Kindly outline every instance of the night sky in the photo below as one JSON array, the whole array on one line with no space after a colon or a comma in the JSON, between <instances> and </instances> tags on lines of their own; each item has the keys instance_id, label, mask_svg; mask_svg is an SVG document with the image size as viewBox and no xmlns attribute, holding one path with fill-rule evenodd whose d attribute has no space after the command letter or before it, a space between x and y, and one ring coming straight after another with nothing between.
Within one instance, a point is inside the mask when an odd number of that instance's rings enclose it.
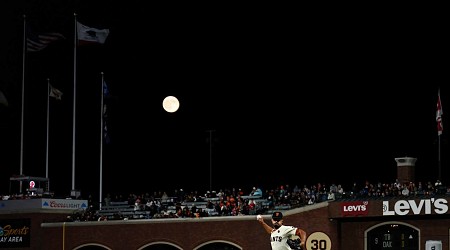
<instances>
[{"instance_id":1,"label":"night sky","mask_svg":"<svg viewBox=\"0 0 450 250\"><path fill-rule=\"evenodd\" d=\"M67 38L51 44L42 51L27 53L25 71L24 152L23 171L25 175L45 177L46 163L46 130L47 80L64 94L61 101L50 99L49 148L49 174L51 190L61 196L68 195L72 187L72 130L74 69L77 89L76 110L75 188L83 194L99 195L99 182L101 126L101 72L110 90L110 96L106 100L108 133L111 140L103 145L103 193L137 193L178 189L206 191L237 187L249 191L255 185L267 190L282 185L342 184L349 190L353 182L394 182L396 177L396 157L416 157L416 180L435 181L438 177L438 139L435 119L438 88L441 92L444 132L440 139L441 149L442 180L445 186L449 181L448 144L445 113L450 91L448 87L448 40L438 16L431 18L388 13L372 15L329 15L319 12L311 17L267 9L263 11L226 6L144 6L143 1L131 1L125 5L108 1L65 1L3 1L0 18L5 29L0 48L0 89L8 99L9 107L0 106L1 194L9 192L9 176L20 173L20 142L23 14L35 32L59 32ZM74 68L74 12L78 21L90 27L111 30L105 44L78 47ZM168 95L177 96L181 108L175 113L164 112L161 101Z\"/></svg>"}]
</instances>

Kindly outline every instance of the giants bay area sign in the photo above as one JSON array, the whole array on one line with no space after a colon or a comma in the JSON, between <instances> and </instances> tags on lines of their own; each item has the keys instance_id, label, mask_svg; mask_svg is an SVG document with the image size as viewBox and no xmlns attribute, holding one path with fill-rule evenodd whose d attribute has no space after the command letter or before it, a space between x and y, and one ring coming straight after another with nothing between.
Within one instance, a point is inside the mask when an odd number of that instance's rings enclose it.
<instances>
[{"instance_id":1,"label":"giants bay area sign","mask_svg":"<svg viewBox=\"0 0 450 250\"><path fill-rule=\"evenodd\" d=\"M435 215L446 214L448 211L448 203L447 199L441 198L428 198L430 199L411 200L383 201L383 216L400 215L400 216L407 215L428 215L437 214Z\"/></svg>"},{"instance_id":2,"label":"giants bay area sign","mask_svg":"<svg viewBox=\"0 0 450 250\"><path fill-rule=\"evenodd\" d=\"M0 248L7 248L30 247L31 227L31 223L30 219L8 219L6 220L0 220Z\"/></svg>"}]
</instances>

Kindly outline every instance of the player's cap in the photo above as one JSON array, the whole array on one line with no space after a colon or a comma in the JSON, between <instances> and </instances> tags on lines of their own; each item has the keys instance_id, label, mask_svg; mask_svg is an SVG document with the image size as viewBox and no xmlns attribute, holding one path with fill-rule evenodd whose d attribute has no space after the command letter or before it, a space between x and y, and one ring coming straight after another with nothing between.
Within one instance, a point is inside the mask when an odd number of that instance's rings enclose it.
<instances>
[{"instance_id":1,"label":"player's cap","mask_svg":"<svg viewBox=\"0 0 450 250\"><path fill-rule=\"evenodd\" d=\"M284 215L280 212L275 212L272 214L272 218L274 221L278 221L282 220L283 216Z\"/></svg>"}]
</instances>

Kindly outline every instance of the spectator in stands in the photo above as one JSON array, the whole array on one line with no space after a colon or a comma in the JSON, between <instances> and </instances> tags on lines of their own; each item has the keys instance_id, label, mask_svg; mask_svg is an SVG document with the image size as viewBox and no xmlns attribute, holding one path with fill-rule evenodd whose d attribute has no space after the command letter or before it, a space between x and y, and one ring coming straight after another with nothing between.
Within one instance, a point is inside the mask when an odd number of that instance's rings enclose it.
<instances>
[{"instance_id":1,"label":"spectator in stands","mask_svg":"<svg viewBox=\"0 0 450 250\"><path fill-rule=\"evenodd\" d=\"M217 194L217 197L220 199L221 198L225 195L223 190L221 188Z\"/></svg>"},{"instance_id":2,"label":"spectator in stands","mask_svg":"<svg viewBox=\"0 0 450 250\"><path fill-rule=\"evenodd\" d=\"M351 188L351 194L353 197L357 195L359 192L359 188L356 182L354 182Z\"/></svg>"},{"instance_id":3,"label":"spectator in stands","mask_svg":"<svg viewBox=\"0 0 450 250\"><path fill-rule=\"evenodd\" d=\"M134 203L134 210L136 211L141 210L141 204L142 206L140 196L137 196Z\"/></svg>"},{"instance_id":4,"label":"spectator in stands","mask_svg":"<svg viewBox=\"0 0 450 250\"><path fill-rule=\"evenodd\" d=\"M283 185L282 184L278 190L278 196L280 200L283 200L286 194L286 191Z\"/></svg>"},{"instance_id":5,"label":"spectator in stands","mask_svg":"<svg viewBox=\"0 0 450 250\"><path fill-rule=\"evenodd\" d=\"M249 195L252 196L262 196L262 194L263 194L261 189L258 187L259 188L254 187L253 188Z\"/></svg>"},{"instance_id":6,"label":"spectator in stands","mask_svg":"<svg viewBox=\"0 0 450 250\"><path fill-rule=\"evenodd\" d=\"M248 202L248 206L249 214L252 215L256 214L256 205L253 199L250 199L249 204Z\"/></svg>"},{"instance_id":7,"label":"spectator in stands","mask_svg":"<svg viewBox=\"0 0 450 250\"><path fill-rule=\"evenodd\" d=\"M422 184L423 183L419 181L418 183L417 190L417 194L419 195L423 195L424 193L424 189Z\"/></svg>"},{"instance_id":8,"label":"spectator in stands","mask_svg":"<svg viewBox=\"0 0 450 250\"><path fill-rule=\"evenodd\" d=\"M103 215L99 217L98 220L99 221L107 221L107 217Z\"/></svg>"},{"instance_id":9,"label":"spectator in stands","mask_svg":"<svg viewBox=\"0 0 450 250\"><path fill-rule=\"evenodd\" d=\"M176 210L175 217L178 218L184 218L184 216L182 208L180 208Z\"/></svg>"},{"instance_id":10,"label":"spectator in stands","mask_svg":"<svg viewBox=\"0 0 450 250\"><path fill-rule=\"evenodd\" d=\"M191 208L191 214L194 215L197 213L197 207L194 203Z\"/></svg>"},{"instance_id":11,"label":"spectator in stands","mask_svg":"<svg viewBox=\"0 0 450 250\"><path fill-rule=\"evenodd\" d=\"M169 197L167 193L165 192L164 191L161 197L161 201L163 202L167 202L169 199Z\"/></svg>"},{"instance_id":12,"label":"spectator in stands","mask_svg":"<svg viewBox=\"0 0 450 250\"><path fill-rule=\"evenodd\" d=\"M111 195L109 192L104 199L104 202L105 206L110 206L111 199Z\"/></svg>"},{"instance_id":13,"label":"spectator in stands","mask_svg":"<svg viewBox=\"0 0 450 250\"><path fill-rule=\"evenodd\" d=\"M334 183L332 183L331 187L330 185L330 190L328 190L336 194L337 192L337 185Z\"/></svg>"},{"instance_id":14,"label":"spectator in stands","mask_svg":"<svg viewBox=\"0 0 450 250\"><path fill-rule=\"evenodd\" d=\"M426 189L427 187L427 194L434 194L434 188L431 182L432 181L428 181L427 185Z\"/></svg>"},{"instance_id":15,"label":"spectator in stands","mask_svg":"<svg viewBox=\"0 0 450 250\"><path fill-rule=\"evenodd\" d=\"M183 189L180 189L178 193L178 198L177 196L179 202L184 201L185 197L185 193Z\"/></svg>"},{"instance_id":16,"label":"spectator in stands","mask_svg":"<svg viewBox=\"0 0 450 250\"><path fill-rule=\"evenodd\" d=\"M208 200L207 203L206 208L210 209L214 209L214 205L212 201L210 200Z\"/></svg>"},{"instance_id":17,"label":"spectator in stands","mask_svg":"<svg viewBox=\"0 0 450 250\"><path fill-rule=\"evenodd\" d=\"M401 192L402 195L405 196L409 196L410 191L409 190L407 185L405 184L404 183L403 188Z\"/></svg>"},{"instance_id":18,"label":"spectator in stands","mask_svg":"<svg viewBox=\"0 0 450 250\"><path fill-rule=\"evenodd\" d=\"M192 217L191 211L188 206L185 206L183 209L183 216L181 217L185 218L189 218Z\"/></svg>"},{"instance_id":19,"label":"spectator in stands","mask_svg":"<svg viewBox=\"0 0 450 250\"><path fill-rule=\"evenodd\" d=\"M344 190L341 184L338 184L337 189L337 198L342 198L342 197L344 194Z\"/></svg>"},{"instance_id":20,"label":"spectator in stands","mask_svg":"<svg viewBox=\"0 0 450 250\"><path fill-rule=\"evenodd\" d=\"M328 193L327 201L328 200L335 200L335 193L330 190Z\"/></svg>"}]
</instances>

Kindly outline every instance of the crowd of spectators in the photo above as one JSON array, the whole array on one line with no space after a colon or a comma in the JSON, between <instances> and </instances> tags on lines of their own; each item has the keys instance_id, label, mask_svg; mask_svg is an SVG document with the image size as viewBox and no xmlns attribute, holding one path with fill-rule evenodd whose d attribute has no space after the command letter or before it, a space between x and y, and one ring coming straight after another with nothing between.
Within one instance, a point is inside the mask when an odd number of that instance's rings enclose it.
<instances>
[{"instance_id":1,"label":"crowd of spectators","mask_svg":"<svg viewBox=\"0 0 450 250\"><path fill-rule=\"evenodd\" d=\"M274 210L290 209L315 204L320 202L347 199L358 199L385 198L403 196L443 195L450 194L450 190L438 180L434 182L416 182L401 183L398 179L390 183L372 183L368 181L361 183L354 182L351 187L344 189L342 185L333 183L329 185L319 182L313 185L293 186L288 184L266 189L256 186L249 190L244 190L240 188L222 189L215 191L186 191L182 189L176 189L171 192L165 191L155 191L151 193L131 193L126 196L119 194L107 194L101 205L97 202L89 194L88 199L89 208L77 211L66 219L70 221L90 221L135 219L180 218L197 218L215 216L234 216L264 214L270 213ZM3 195L1 200L16 199L30 199L35 197L27 194L17 195ZM125 204L121 209L114 209L114 204Z\"/></svg>"},{"instance_id":2,"label":"crowd of spectators","mask_svg":"<svg viewBox=\"0 0 450 250\"><path fill-rule=\"evenodd\" d=\"M215 216L234 216L264 214L268 214L275 210L291 209L314 204L321 202L346 199L358 199L385 198L402 196L441 195L450 194L450 190L439 181L434 182L401 183L397 180L391 183L373 183L366 181L358 185L356 181L347 191L339 184L333 184L329 186L324 183L318 183L311 185L296 186L292 187L288 184L265 190L261 187L256 187L246 192L240 188L222 189L218 191L207 191L203 194L196 191L185 191L181 189L177 189L172 192L158 192L137 194L131 193L126 197L108 194L101 205L108 208L111 203L126 201L133 212L127 214L116 211L107 216L102 215L103 209L99 209L94 203L85 213L90 214L83 220L116 220L131 219L186 218L197 218Z\"/></svg>"}]
</instances>

